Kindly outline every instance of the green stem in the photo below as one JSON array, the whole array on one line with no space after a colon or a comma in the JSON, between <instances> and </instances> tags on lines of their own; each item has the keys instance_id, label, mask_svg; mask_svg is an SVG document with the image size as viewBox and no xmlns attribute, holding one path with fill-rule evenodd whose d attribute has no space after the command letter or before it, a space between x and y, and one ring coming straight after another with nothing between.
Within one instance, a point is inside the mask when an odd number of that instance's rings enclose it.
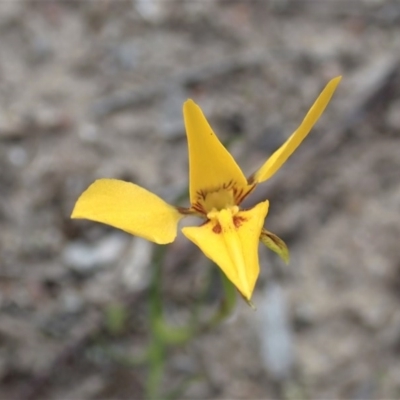
<instances>
[{"instance_id":1,"label":"green stem","mask_svg":"<svg viewBox=\"0 0 400 400\"><path fill-rule=\"evenodd\" d=\"M220 271L223 289L223 293L224 292L220 307L214 315L207 324L208 329L212 328L218 325L231 314L236 304L236 289L234 285L228 279L222 271Z\"/></svg>"},{"instance_id":2,"label":"green stem","mask_svg":"<svg viewBox=\"0 0 400 400\"><path fill-rule=\"evenodd\" d=\"M166 250L164 246L159 246L154 254L153 273L150 289L150 308L151 342L148 349L149 373L146 385L146 399L151 400L160 400L160 389L165 363L165 348L164 343L158 328L159 324L162 319L161 279L162 273L161 269L163 257Z\"/></svg>"},{"instance_id":3,"label":"green stem","mask_svg":"<svg viewBox=\"0 0 400 400\"><path fill-rule=\"evenodd\" d=\"M192 324L197 318L195 317L191 322L188 327L175 328L166 324L163 318L162 296L161 295L162 261L164 257L165 250L164 246L157 249L154 259L152 280L150 288L150 315L151 339L148 351L149 372L146 384L146 400L158 400L162 398L160 391L165 365L165 355L167 346L173 344L183 344L188 342L200 333L210 330L218 325L231 314L236 304L236 290L233 284L227 279L225 275L221 272L223 295L220 306L214 315L208 321L203 324L193 327Z\"/></svg>"}]
</instances>

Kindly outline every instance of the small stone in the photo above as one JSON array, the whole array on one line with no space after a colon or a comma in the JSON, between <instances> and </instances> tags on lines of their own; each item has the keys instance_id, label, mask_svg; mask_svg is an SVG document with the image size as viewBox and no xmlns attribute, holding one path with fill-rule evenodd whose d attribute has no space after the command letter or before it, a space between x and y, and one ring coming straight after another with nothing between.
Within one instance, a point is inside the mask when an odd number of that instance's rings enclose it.
<instances>
[{"instance_id":1,"label":"small stone","mask_svg":"<svg viewBox=\"0 0 400 400\"><path fill-rule=\"evenodd\" d=\"M96 125L91 123L83 123L78 132L80 139L85 142L92 143L97 141L98 137L98 129Z\"/></svg>"},{"instance_id":2,"label":"small stone","mask_svg":"<svg viewBox=\"0 0 400 400\"><path fill-rule=\"evenodd\" d=\"M287 379L291 374L294 363L294 358L291 327L289 325L289 319L285 296L281 287L276 283L272 283L268 285L264 301L259 304L260 319L261 355L266 369L274 380L280 381Z\"/></svg>"},{"instance_id":3,"label":"small stone","mask_svg":"<svg viewBox=\"0 0 400 400\"><path fill-rule=\"evenodd\" d=\"M125 70L134 70L138 66L139 62L139 51L137 43L133 42L126 42L118 46L113 52L113 56L115 60L119 67Z\"/></svg>"},{"instance_id":4,"label":"small stone","mask_svg":"<svg viewBox=\"0 0 400 400\"><path fill-rule=\"evenodd\" d=\"M24 129L24 124L20 115L12 112L0 112L0 138L11 139L25 137L28 133L26 129Z\"/></svg>"},{"instance_id":5,"label":"small stone","mask_svg":"<svg viewBox=\"0 0 400 400\"><path fill-rule=\"evenodd\" d=\"M161 22L166 16L166 11L167 9L163 1L158 1L138 0L134 0L133 3L137 11L143 19L153 23L157 23Z\"/></svg>"},{"instance_id":6,"label":"small stone","mask_svg":"<svg viewBox=\"0 0 400 400\"><path fill-rule=\"evenodd\" d=\"M76 292L72 290L67 290L62 293L61 298L61 305L64 312L71 313L78 313L83 310L84 302L81 296Z\"/></svg>"},{"instance_id":7,"label":"small stone","mask_svg":"<svg viewBox=\"0 0 400 400\"><path fill-rule=\"evenodd\" d=\"M39 63L43 62L47 60L52 56L53 52L52 44L48 37L44 36L34 36L30 43L31 47L31 61L34 63Z\"/></svg>"},{"instance_id":8,"label":"small stone","mask_svg":"<svg viewBox=\"0 0 400 400\"><path fill-rule=\"evenodd\" d=\"M128 241L128 237L121 234L113 234L106 237L93 245L89 245L81 241L73 242L66 247L63 253L63 260L66 265L77 272L84 273L90 273L98 268L113 264L119 259Z\"/></svg>"},{"instance_id":9,"label":"small stone","mask_svg":"<svg viewBox=\"0 0 400 400\"><path fill-rule=\"evenodd\" d=\"M25 165L28 159L27 153L25 149L23 147L19 146L14 146L16 147L11 148L8 153L8 158L11 164L15 166L20 167Z\"/></svg>"},{"instance_id":10,"label":"small stone","mask_svg":"<svg viewBox=\"0 0 400 400\"><path fill-rule=\"evenodd\" d=\"M141 238L135 238L129 251L125 265L123 268L121 276L123 285L132 291L139 291L147 287L150 281L149 268L153 251L153 246L151 242Z\"/></svg>"}]
</instances>

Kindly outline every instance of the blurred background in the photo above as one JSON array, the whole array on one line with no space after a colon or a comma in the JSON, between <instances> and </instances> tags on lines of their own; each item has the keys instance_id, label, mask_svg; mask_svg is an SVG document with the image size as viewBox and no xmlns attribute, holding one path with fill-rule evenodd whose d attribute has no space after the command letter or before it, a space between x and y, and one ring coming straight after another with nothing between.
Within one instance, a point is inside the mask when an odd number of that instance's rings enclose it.
<instances>
[{"instance_id":1,"label":"blurred background","mask_svg":"<svg viewBox=\"0 0 400 400\"><path fill-rule=\"evenodd\" d=\"M184 344L167 348L160 392L173 398L202 399L332 398L373 399L400 398L400 68L400 2L379 0L339 1L124 0L50 1L0 1L0 399L140 399L146 395L148 364L139 358L150 339L149 288L155 245L99 224L68 219L77 196L98 177L132 180L172 202L179 198L187 206L187 147L182 117L182 102L189 97L199 103L214 129L248 175L258 168L298 125L326 82L337 75L344 77L324 115L307 140L280 171L252 195L248 207L268 197L271 209L265 226L286 241L292 254L288 267L269 251L260 247L261 274L254 297L255 313L240 298L235 313L228 321ZM173 327L187 323L194 303L201 301L202 316L217 308L222 295L220 281L204 255L180 235L166 250L163 260L162 299L165 317ZM207 270L212 272L205 294L200 295Z\"/></svg>"}]
</instances>

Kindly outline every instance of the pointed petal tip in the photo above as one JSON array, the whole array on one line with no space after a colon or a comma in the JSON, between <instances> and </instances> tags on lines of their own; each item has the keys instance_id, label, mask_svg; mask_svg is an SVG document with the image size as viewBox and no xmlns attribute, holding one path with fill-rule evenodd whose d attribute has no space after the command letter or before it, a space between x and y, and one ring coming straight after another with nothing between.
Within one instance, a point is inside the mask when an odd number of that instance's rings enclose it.
<instances>
[{"instance_id":1,"label":"pointed petal tip","mask_svg":"<svg viewBox=\"0 0 400 400\"><path fill-rule=\"evenodd\" d=\"M336 77L331 79L328 83L328 85L334 85L335 87L335 89L338 84L339 84L343 77L344 76L340 75Z\"/></svg>"},{"instance_id":2,"label":"pointed petal tip","mask_svg":"<svg viewBox=\"0 0 400 400\"><path fill-rule=\"evenodd\" d=\"M269 200L266 200L258 204L263 204L263 208L265 211L266 215L268 214L269 208L269 204L270 206Z\"/></svg>"},{"instance_id":3,"label":"pointed petal tip","mask_svg":"<svg viewBox=\"0 0 400 400\"><path fill-rule=\"evenodd\" d=\"M287 258L282 258L286 265L289 265L290 263L290 254L288 253L286 257Z\"/></svg>"},{"instance_id":4,"label":"pointed petal tip","mask_svg":"<svg viewBox=\"0 0 400 400\"><path fill-rule=\"evenodd\" d=\"M251 300L247 300L247 303L254 312L257 311L257 308Z\"/></svg>"},{"instance_id":5,"label":"pointed petal tip","mask_svg":"<svg viewBox=\"0 0 400 400\"><path fill-rule=\"evenodd\" d=\"M188 108L189 107L197 106L197 104L190 98L189 98L184 102L183 107L184 110Z\"/></svg>"},{"instance_id":6,"label":"pointed petal tip","mask_svg":"<svg viewBox=\"0 0 400 400\"><path fill-rule=\"evenodd\" d=\"M249 177L248 184L258 184L271 178L282 166L298 147L307 136L320 117L330 101L336 89L342 78L342 76L337 76L329 81L324 88L313 104L298 128L296 130L279 149L274 152L270 158L266 161L262 167Z\"/></svg>"},{"instance_id":7,"label":"pointed petal tip","mask_svg":"<svg viewBox=\"0 0 400 400\"><path fill-rule=\"evenodd\" d=\"M253 311L257 311L257 308L251 300L252 293L248 295L245 295L239 291L243 299L247 304Z\"/></svg>"}]
</instances>

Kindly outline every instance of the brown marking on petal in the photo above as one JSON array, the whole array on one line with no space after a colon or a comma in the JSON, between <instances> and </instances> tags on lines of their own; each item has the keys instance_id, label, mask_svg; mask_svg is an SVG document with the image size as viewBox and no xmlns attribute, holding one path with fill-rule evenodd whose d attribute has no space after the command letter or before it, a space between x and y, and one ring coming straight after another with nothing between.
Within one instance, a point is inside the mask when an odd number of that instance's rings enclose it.
<instances>
[{"instance_id":1,"label":"brown marking on petal","mask_svg":"<svg viewBox=\"0 0 400 400\"><path fill-rule=\"evenodd\" d=\"M209 196L213 195L219 192L223 192L221 194L223 199L225 198L227 203L225 206L228 207L233 205L233 204L237 205L240 203L237 198L242 198L245 190L244 188L239 189L235 180L231 179L217 187L202 189L196 191L196 202L191 206L196 210L205 214L213 208L224 208L223 203L215 197L215 201L213 200L210 201Z\"/></svg>"},{"instance_id":2,"label":"brown marking on petal","mask_svg":"<svg viewBox=\"0 0 400 400\"><path fill-rule=\"evenodd\" d=\"M193 210L190 208L183 207L179 206L174 207L178 210L178 212L184 215L189 215L193 214Z\"/></svg>"},{"instance_id":3,"label":"brown marking on petal","mask_svg":"<svg viewBox=\"0 0 400 400\"><path fill-rule=\"evenodd\" d=\"M242 195L243 193L243 188L242 188L239 190L236 188L233 189L235 202L236 204L240 204Z\"/></svg>"},{"instance_id":4,"label":"brown marking on petal","mask_svg":"<svg viewBox=\"0 0 400 400\"><path fill-rule=\"evenodd\" d=\"M262 232L262 234L266 236L272 241L279 247L280 247L280 242L278 237L274 235L272 235Z\"/></svg>"},{"instance_id":5,"label":"brown marking on petal","mask_svg":"<svg viewBox=\"0 0 400 400\"><path fill-rule=\"evenodd\" d=\"M255 173L253 173L247 180L248 185L252 185L255 184Z\"/></svg>"},{"instance_id":6,"label":"brown marking on petal","mask_svg":"<svg viewBox=\"0 0 400 400\"><path fill-rule=\"evenodd\" d=\"M198 202L197 202L193 204L192 203L192 208L200 213L205 215L206 213L202 205Z\"/></svg>"},{"instance_id":7,"label":"brown marking on petal","mask_svg":"<svg viewBox=\"0 0 400 400\"><path fill-rule=\"evenodd\" d=\"M230 189L233 185L234 187L235 182L232 180L231 180L228 182L223 184L222 187L224 189Z\"/></svg>"},{"instance_id":8,"label":"brown marking on petal","mask_svg":"<svg viewBox=\"0 0 400 400\"><path fill-rule=\"evenodd\" d=\"M203 190L201 190L197 191L197 193L198 197L202 198L204 200L206 199L207 193L207 192Z\"/></svg>"},{"instance_id":9,"label":"brown marking on petal","mask_svg":"<svg viewBox=\"0 0 400 400\"><path fill-rule=\"evenodd\" d=\"M264 229L263 228L260 235L260 239L263 244L271 250L278 254L287 265L289 262L290 257L289 255L289 251L284 241L281 239L276 235Z\"/></svg>"},{"instance_id":10,"label":"brown marking on petal","mask_svg":"<svg viewBox=\"0 0 400 400\"><path fill-rule=\"evenodd\" d=\"M213 232L217 234L220 234L222 230L221 226L218 222L212 229Z\"/></svg>"},{"instance_id":11,"label":"brown marking on petal","mask_svg":"<svg viewBox=\"0 0 400 400\"><path fill-rule=\"evenodd\" d=\"M234 216L233 218L233 222L236 228L239 228L243 223L244 222L248 220L242 216Z\"/></svg>"},{"instance_id":12,"label":"brown marking on petal","mask_svg":"<svg viewBox=\"0 0 400 400\"><path fill-rule=\"evenodd\" d=\"M193 206L189 208L179 206L175 206L176 210L181 214L184 216L190 216L206 217L204 210L197 208L193 207Z\"/></svg>"},{"instance_id":13,"label":"brown marking on petal","mask_svg":"<svg viewBox=\"0 0 400 400\"><path fill-rule=\"evenodd\" d=\"M242 203L245 198L253 191L256 186L257 185L252 185L254 186L251 186L248 190L243 193L240 194L240 198L239 195L237 199L237 204L238 204Z\"/></svg>"}]
</instances>

